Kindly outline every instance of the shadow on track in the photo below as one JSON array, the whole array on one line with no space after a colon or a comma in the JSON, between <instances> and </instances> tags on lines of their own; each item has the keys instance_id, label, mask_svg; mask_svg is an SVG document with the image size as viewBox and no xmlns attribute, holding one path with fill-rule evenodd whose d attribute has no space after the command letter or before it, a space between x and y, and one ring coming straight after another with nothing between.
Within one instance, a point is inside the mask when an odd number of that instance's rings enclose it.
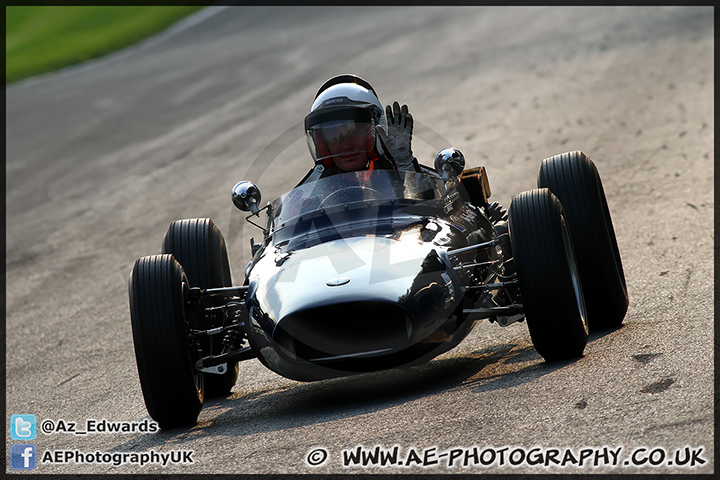
<instances>
[{"instance_id":1,"label":"shadow on track","mask_svg":"<svg viewBox=\"0 0 720 480\"><path fill-rule=\"evenodd\" d=\"M245 393L237 390L227 397L206 400L198 425L190 428L166 430L141 436L112 449L119 451L140 451L164 445L182 445L198 438L211 436L238 437L286 430L359 416L392 408L443 392L458 391L475 394L513 387L524 384L571 365L576 361L545 362L530 344L523 342L491 346L453 357L442 357L423 365L307 383L297 383ZM621 328L590 333L590 342L615 332Z\"/></svg>"},{"instance_id":2,"label":"shadow on track","mask_svg":"<svg viewBox=\"0 0 720 480\"><path fill-rule=\"evenodd\" d=\"M544 363L532 346L519 346L515 344L502 344L481 349L457 357L441 358L420 366L404 368L308 383L296 383L275 389L268 389L247 393L235 392L226 398L206 400L198 425L187 429L166 430L138 437L112 449L119 451L140 451L162 445L181 445L202 436L244 436L279 431L354 417L388 409L449 390L462 390L473 394L500 388L506 388L528 382L565 366L569 362ZM508 371L508 366L523 362L530 362L519 371ZM500 374L484 373L485 370L499 370L507 371ZM212 417L209 421L202 418Z\"/></svg>"}]
</instances>

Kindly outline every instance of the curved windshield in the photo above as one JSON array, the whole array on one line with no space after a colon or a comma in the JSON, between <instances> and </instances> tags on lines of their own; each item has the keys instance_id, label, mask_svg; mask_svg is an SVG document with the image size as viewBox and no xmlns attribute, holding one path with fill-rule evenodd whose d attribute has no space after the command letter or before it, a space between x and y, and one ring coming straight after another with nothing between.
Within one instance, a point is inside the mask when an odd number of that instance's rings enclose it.
<instances>
[{"instance_id":1,"label":"curved windshield","mask_svg":"<svg viewBox=\"0 0 720 480\"><path fill-rule=\"evenodd\" d=\"M424 202L436 203L445 192L445 183L442 179L415 172L395 172L391 170L371 170L345 173L331 176L306 184L301 185L274 200L271 204L270 214L276 229L284 227L294 219L317 212L338 208L361 208L372 205L393 204L402 204Z\"/></svg>"}]
</instances>

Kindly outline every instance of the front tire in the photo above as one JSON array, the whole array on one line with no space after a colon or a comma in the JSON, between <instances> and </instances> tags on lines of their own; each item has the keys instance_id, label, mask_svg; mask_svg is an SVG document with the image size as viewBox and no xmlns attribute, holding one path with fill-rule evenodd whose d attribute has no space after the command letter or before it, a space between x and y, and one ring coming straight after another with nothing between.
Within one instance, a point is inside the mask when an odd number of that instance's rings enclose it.
<instances>
[{"instance_id":1,"label":"front tire","mask_svg":"<svg viewBox=\"0 0 720 480\"><path fill-rule=\"evenodd\" d=\"M629 304L627 288L622 264L616 238L601 179L594 163L581 151L573 151L548 158L543 161L538 174L537 185L541 188L546 187L557 196L563 206L574 245L581 278L584 289L590 327L594 330L612 328L621 325Z\"/></svg>"},{"instance_id":2,"label":"front tire","mask_svg":"<svg viewBox=\"0 0 720 480\"><path fill-rule=\"evenodd\" d=\"M187 301L189 291L188 280L181 266L172 255L155 255L138 259L133 268L129 283L129 294L132 329L138 372L146 406L150 415L163 429L195 425L204 400L204 388L203 375L193 367L198 354L190 346L187 336L189 331L196 326L196 316Z\"/></svg>"},{"instance_id":3,"label":"front tire","mask_svg":"<svg viewBox=\"0 0 720 480\"><path fill-rule=\"evenodd\" d=\"M557 198L547 189L537 189L518 194L513 198L509 212L509 226L511 246L514 256L521 295L530 334L536 349L547 361L572 359L582 356L588 337L588 331L582 287L574 255L572 243L563 212L563 207Z\"/></svg>"},{"instance_id":4,"label":"front tire","mask_svg":"<svg viewBox=\"0 0 720 480\"><path fill-rule=\"evenodd\" d=\"M219 229L210 218L197 218L173 221L169 227L163 240L162 253L172 254L183 267L192 287L199 287L203 289L233 286L225 241ZM238 362L231 362L227 364L228 370L222 374L205 374L205 392L208 397L227 396L237 381L239 371ZM207 354L219 355L223 348L223 338L219 334L211 337L206 348ZM218 297L203 300L200 308L216 307L224 304L226 299ZM220 326L218 325L207 325L205 329Z\"/></svg>"}]
</instances>

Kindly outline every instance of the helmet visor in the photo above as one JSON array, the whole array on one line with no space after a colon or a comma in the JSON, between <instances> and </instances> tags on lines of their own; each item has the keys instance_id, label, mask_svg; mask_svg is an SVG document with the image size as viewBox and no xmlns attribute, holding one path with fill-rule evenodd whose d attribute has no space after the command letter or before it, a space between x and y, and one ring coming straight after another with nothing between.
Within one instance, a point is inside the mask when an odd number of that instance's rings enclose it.
<instances>
[{"instance_id":1,"label":"helmet visor","mask_svg":"<svg viewBox=\"0 0 720 480\"><path fill-rule=\"evenodd\" d=\"M325 159L334 159L339 157L348 158L359 155L366 155L373 149L375 142L375 128L371 113L367 110L355 108L344 108L331 111L313 112L305 118L305 128L309 149L317 163Z\"/></svg>"}]
</instances>

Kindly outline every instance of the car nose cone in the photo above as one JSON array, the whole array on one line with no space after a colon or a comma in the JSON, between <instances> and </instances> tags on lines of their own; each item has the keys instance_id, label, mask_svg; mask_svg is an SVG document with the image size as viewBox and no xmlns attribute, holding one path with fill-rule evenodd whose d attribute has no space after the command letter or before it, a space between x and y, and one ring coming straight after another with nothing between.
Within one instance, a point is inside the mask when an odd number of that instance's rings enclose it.
<instances>
[{"instance_id":1,"label":"car nose cone","mask_svg":"<svg viewBox=\"0 0 720 480\"><path fill-rule=\"evenodd\" d=\"M326 285L331 287L344 285L350 282L350 278L348 277L336 277L331 279L326 282Z\"/></svg>"}]
</instances>

